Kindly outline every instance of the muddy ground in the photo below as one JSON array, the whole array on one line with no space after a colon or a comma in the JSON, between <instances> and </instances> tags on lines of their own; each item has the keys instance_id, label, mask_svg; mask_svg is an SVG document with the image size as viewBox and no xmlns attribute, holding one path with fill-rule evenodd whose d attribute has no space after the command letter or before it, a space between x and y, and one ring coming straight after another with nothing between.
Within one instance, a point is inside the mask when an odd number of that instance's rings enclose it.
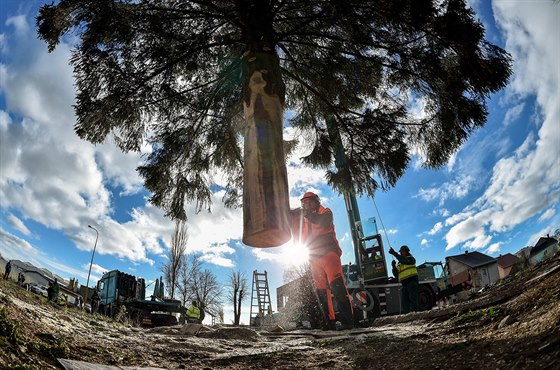
<instances>
[{"instance_id":1,"label":"muddy ground","mask_svg":"<svg viewBox=\"0 0 560 370\"><path fill-rule=\"evenodd\" d=\"M442 309L419 313L380 318L369 328L337 332L325 332L314 330L297 330L274 333L266 329L224 326L205 327L196 335L185 334L186 328L181 326L149 329L136 328L109 320L98 315L93 316L72 308L63 308L48 304L44 298L21 289L12 282L0 281L0 369L62 369L59 358L123 367L154 367L168 369L445 369L560 369L560 261L557 257L547 263L522 271L509 281L492 287L465 302Z\"/></svg>"}]
</instances>

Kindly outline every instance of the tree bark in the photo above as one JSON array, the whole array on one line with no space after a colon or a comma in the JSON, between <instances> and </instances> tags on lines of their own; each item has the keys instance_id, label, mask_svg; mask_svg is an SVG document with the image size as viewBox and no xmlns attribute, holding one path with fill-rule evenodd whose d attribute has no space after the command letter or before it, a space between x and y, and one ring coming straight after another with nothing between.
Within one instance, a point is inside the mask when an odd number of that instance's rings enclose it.
<instances>
[{"instance_id":1,"label":"tree bark","mask_svg":"<svg viewBox=\"0 0 560 370\"><path fill-rule=\"evenodd\" d=\"M279 58L271 53L257 52L249 52L244 57L248 71L248 79L245 86L244 109L246 124L244 134L244 163L243 196L244 223L243 242L247 245L260 248L280 246L290 240L290 232L288 215L289 209L289 201L287 175L283 145L282 131L283 127L284 88L279 68Z\"/></svg>"}]
</instances>

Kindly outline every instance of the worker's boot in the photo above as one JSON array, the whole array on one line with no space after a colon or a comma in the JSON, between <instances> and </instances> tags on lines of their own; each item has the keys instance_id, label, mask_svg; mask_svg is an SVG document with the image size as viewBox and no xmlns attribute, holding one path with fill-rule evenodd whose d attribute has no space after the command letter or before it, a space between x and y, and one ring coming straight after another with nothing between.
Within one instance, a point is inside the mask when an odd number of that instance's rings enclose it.
<instances>
[{"instance_id":1,"label":"worker's boot","mask_svg":"<svg viewBox=\"0 0 560 370\"><path fill-rule=\"evenodd\" d=\"M352 306L349 298L347 290L342 277L339 277L331 282L330 286L335 299L336 299L339 313L339 320L341 324L339 327L337 324L337 329L343 330L348 329L354 328L354 319Z\"/></svg>"},{"instance_id":2,"label":"worker's boot","mask_svg":"<svg viewBox=\"0 0 560 370\"><path fill-rule=\"evenodd\" d=\"M321 327L324 330L334 330L334 322L331 323L331 320L329 320L328 298L326 289L316 289L320 310L322 313L322 321L323 323Z\"/></svg>"}]
</instances>

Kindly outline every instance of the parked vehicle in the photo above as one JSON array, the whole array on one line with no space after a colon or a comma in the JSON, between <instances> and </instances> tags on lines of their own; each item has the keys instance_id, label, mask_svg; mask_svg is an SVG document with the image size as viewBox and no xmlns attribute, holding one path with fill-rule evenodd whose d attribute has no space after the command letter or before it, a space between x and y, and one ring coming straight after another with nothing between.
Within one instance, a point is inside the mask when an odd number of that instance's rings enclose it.
<instances>
[{"instance_id":1,"label":"parked vehicle","mask_svg":"<svg viewBox=\"0 0 560 370\"><path fill-rule=\"evenodd\" d=\"M41 286L35 283L29 283L28 286L28 290L32 292L33 293L41 295L45 297L46 298L48 297L47 288L43 286Z\"/></svg>"},{"instance_id":2,"label":"parked vehicle","mask_svg":"<svg viewBox=\"0 0 560 370\"><path fill-rule=\"evenodd\" d=\"M145 280L116 270L104 274L97 284L97 288L99 296L99 313L114 317L124 308L127 316L135 326L157 326L176 325L178 321L175 314L183 315L186 310L178 300L166 299L163 296L163 284L156 280L156 286L151 300L145 300Z\"/></svg>"}]
</instances>

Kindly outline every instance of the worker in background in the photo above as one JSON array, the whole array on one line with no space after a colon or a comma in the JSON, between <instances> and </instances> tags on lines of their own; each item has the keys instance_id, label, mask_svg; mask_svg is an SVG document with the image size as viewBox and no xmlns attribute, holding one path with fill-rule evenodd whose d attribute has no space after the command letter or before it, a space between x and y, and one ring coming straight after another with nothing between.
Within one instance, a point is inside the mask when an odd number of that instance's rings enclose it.
<instances>
[{"instance_id":1,"label":"worker in background","mask_svg":"<svg viewBox=\"0 0 560 370\"><path fill-rule=\"evenodd\" d=\"M8 261L6 265L5 266L5 272L3 276L4 281L5 280L8 280L12 268L11 261Z\"/></svg>"},{"instance_id":2,"label":"worker in background","mask_svg":"<svg viewBox=\"0 0 560 370\"><path fill-rule=\"evenodd\" d=\"M22 287L23 287L23 286L25 282L25 274L23 272L19 272L21 273L18 273L18 277L17 284Z\"/></svg>"},{"instance_id":3,"label":"worker in background","mask_svg":"<svg viewBox=\"0 0 560 370\"><path fill-rule=\"evenodd\" d=\"M49 286L47 290L48 296L48 301L57 302L59 297L60 287L56 278L55 278L53 283L49 282Z\"/></svg>"},{"instance_id":4,"label":"worker in background","mask_svg":"<svg viewBox=\"0 0 560 370\"><path fill-rule=\"evenodd\" d=\"M388 251L398 260L398 264L395 260L392 261L393 273L399 280L402 285L401 294L401 313L406 313L414 311L418 311L418 289L419 281L415 258L410 253L409 246L403 245L400 249L398 254L392 247Z\"/></svg>"},{"instance_id":5,"label":"worker in background","mask_svg":"<svg viewBox=\"0 0 560 370\"><path fill-rule=\"evenodd\" d=\"M352 304L345 284L340 257L342 253L336 237L333 221L333 215L331 210L322 206L319 197L311 192L307 192L301 199L301 208L291 211L291 217L292 235L294 242L302 243L308 248L311 271L316 290L319 303L325 317L325 329L348 329L353 328L354 321ZM331 292L336 301L339 314L339 324L336 318L331 297Z\"/></svg>"},{"instance_id":6,"label":"worker in background","mask_svg":"<svg viewBox=\"0 0 560 370\"><path fill-rule=\"evenodd\" d=\"M93 292L91 298L91 313L93 314L98 312L100 299L97 289L96 287Z\"/></svg>"},{"instance_id":7,"label":"worker in background","mask_svg":"<svg viewBox=\"0 0 560 370\"><path fill-rule=\"evenodd\" d=\"M195 299L195 301L192 301L192 303L190 307L186 310L187 322L194 323L200 323L200 316L201 314L199 306L198 308L198 303Z\"/></svg>"}]
</instances>

